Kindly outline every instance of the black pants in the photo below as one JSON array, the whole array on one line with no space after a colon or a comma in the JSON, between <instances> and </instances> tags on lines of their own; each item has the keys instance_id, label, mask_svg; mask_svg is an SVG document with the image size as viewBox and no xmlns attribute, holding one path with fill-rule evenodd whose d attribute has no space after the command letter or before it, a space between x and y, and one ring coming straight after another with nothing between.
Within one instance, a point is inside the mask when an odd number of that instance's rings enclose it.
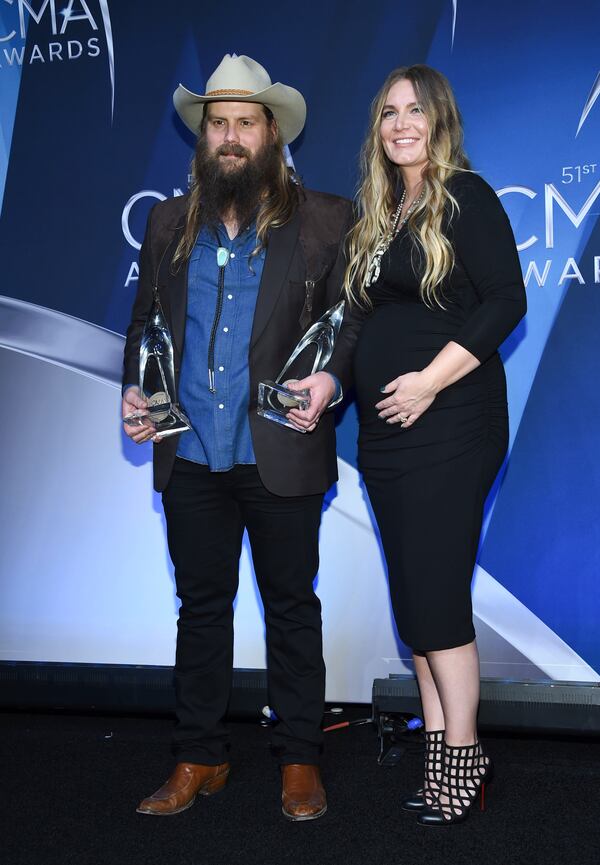
<instances>
[{"instance_id":1,"label":"black pants","mask_svg":"<svg viewBox=\"0 0 600 865\"><path fill-rule=\"evenodd\" d=\"M318 568L318 534L323 496L279 497L264 488L255 465L239 465L227 472L213 473L205 466L178 459L163 498L170 554L175 567L176 590L180 599L175 674L177 709L174 749L179 761L216 765L225 761L229 748L228 731L223 721L230 694L233 658L233 603L238 587L238 571L244 527L248 532L257 581L265 610L269 703L280 720L272 734L272 745L281 763L317 763L322 737L320 728L324 702L325 670L322 656L321 605L312 587Z\"/></svg>"}]
</instances>

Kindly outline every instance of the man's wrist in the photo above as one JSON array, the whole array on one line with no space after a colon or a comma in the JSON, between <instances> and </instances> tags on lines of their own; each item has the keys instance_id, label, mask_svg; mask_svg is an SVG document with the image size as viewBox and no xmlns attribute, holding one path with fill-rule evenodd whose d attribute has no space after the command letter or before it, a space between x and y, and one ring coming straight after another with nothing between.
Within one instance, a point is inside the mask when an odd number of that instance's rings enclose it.
<instances>
[{"instance_id":1,"label":"man's wrist","mask_svg":"<svg viewBox=\"0 0 600 865\"><path fill-rule=\"evenodd\" d=\"M332 397L327 407L327 408L331 408L336 406L343 398L343 389L341 384L335 375L327 370L322 370L332 379L334 386L334 392Z\"/></svg>"}]
</instances>

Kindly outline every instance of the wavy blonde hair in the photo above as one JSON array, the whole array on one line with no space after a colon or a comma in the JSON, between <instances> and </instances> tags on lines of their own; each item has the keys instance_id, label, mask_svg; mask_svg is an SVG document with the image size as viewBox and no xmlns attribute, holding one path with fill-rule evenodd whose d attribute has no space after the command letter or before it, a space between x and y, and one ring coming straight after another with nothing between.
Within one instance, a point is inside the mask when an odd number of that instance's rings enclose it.
<instances>
[{"instance_id":1,"label":"wavy blonde hair","mask_svg":"<svg viewBox=\"0 0 600 865\"><path fill-rule=\"evenodd\" d=\"M464 150L462 121L451 87L445 76L428 66L420 64L393 69L372 102L369 131L360 153L361 181L356 197L359 219L348 236L348 264L344 281L344 291L351 302L370 307L371 302L365 289L365 281L371 259L382 238L390 231L392 214L398 203L402 182L400 168L388 159L383 147L380 134L382 113L390 88L400 80L409 80L413 86L416 98L428 122L427 152L428 162L423 171L423 198L411 215L407 225L423 267L420 285L421 296L425 304L443 306L443 282L453 269L455 259L453 247L442 229L447 212L452 216L458 209L458 204L447 188L447 181L458 171L471 170Z\"/></svg>"},{"instance_id":2,"label":"wavy blonde hair","mask_svg":"<svg viewBox=\"0 0 600 865\"><path fill-rule=\"evenodd\" d=\"M274 131L274 138L272 144L278 153L277 172L272 188L266 190L260 202L256 223L257 245L252 251L251 258L267 245L267 236L270 228L282 226L290 220L298 206L301 184L298 176L288 167L283 149L282 137L269 107L262 105L267 123ZM174 254L171 266L176 270L191 254L201 227L201 191L197 175L198 149L197 147L191 165L191 176L190 197L186 215L185 228ZM201 123L199 141L204 134L206 126L206 113Z\"/></svg>"}]
</instances>

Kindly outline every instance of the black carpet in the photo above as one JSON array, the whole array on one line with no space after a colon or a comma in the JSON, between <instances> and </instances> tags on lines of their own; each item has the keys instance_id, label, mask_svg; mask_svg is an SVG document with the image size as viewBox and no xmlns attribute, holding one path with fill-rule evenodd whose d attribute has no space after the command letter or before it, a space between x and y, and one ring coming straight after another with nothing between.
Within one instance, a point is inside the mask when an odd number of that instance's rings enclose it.
<instances>
[{"instance_id":1,"label":"black carpet","mask_svg":"<svg viewBox=\"0 0 600 865\"><path fill-rule=\"evenodd\" d=\"M282 862L297 865L570 865L600 864L600 752L597 742L518 736L487 736L485 741L496 765L496 777L488 792L486 813L474 812L466 823L445 829L425 829L397 807L401 795L419 785L422 760L417 753L408 753L397 767L386 769L377 766L378 739L371 725L327 733L323 772L330 807L325 817L310 823L289 824L281 815L279 774L268 749L269 731L257 723L232 722L232 771L225 792L199 801L188 811L165 819L136 814L136 803L165 781L173 766L169 751L170 719L93 716L0 713L2 751L0 861L6 865L226 865L277 865Z\"/></svg>"}]
</instances>

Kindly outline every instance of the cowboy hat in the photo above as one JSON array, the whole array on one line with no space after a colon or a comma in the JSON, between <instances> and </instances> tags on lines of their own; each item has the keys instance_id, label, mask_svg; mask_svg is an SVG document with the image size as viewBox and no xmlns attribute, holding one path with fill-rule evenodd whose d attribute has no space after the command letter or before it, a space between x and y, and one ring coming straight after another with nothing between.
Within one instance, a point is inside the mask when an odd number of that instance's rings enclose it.
<instances>
[{"instance_id":1,"label":"cowboy hat","mask_svg":"<svg viewBox=\"0 0 600 865\"><path fill-rule=\"evenodd\" d=\"M173 96L174 106L181 119L192 132L199 133L206 103L217 101L233 101L259 103L268 107L274 115L284 144L288 144L298 136L304 127L306 115L306 105L303 96L294 88L278 83L273 84L266 70L258 63L247 56L226 54L207 82L205 94L201 95L192 92L180 84Z\"/></svg>"}]
</instances>

